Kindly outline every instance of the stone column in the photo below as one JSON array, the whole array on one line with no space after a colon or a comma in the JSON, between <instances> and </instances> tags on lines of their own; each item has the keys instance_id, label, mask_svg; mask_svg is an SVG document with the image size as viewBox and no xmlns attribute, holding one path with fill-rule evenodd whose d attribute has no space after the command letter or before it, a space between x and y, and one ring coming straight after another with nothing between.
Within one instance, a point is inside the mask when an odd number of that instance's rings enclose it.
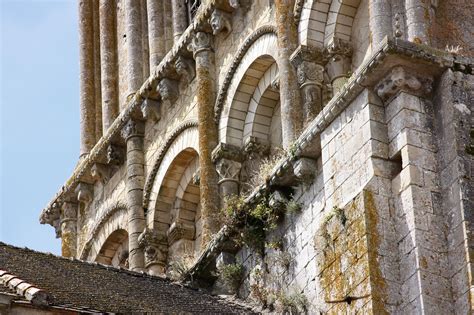
<instances>
[{"instance_id":1,"label":"stone column","mask_svg":"<svg viewBox=\"0 0 474 315\"><path fill-rule=\"evenodd\" d=\"M171 0L163 0L163 14L164 16L163 21L164 31L165 55L173 46L173 18Z\"/></svg>"},{"instance_id":2,"label":"stone column","mask_svg":"<svg viewBox=\"0 0 474 315\"><path fill-rule=\"evenodd\" d=\"M204 32L197 32L189 48L193 53L196 65L197 94L199 145L200 183L200 195L202 210L201 214L202 220L202 244L201 248L204 248L218 228L216 220L219 204L217 172L211 158L212 150L216 147L218 136L217 127L214 118L214 108L216 93L215 62L215 58L212 46L212 35Z\"/></svg>"},{"instance_id":3,"label":"stone column","mask_svg":"<svg viewBox=\"0 0 474 315\"><path fill-rule=\"evenodd\" d=\"M296 75L296 71L290 62L290 55L296 47L297 39L297 30L293 18L293 14L294 0L275 0L277 29L278 43L278 62L280 82L280 98L282 126L282 138L283 146L286 150L295 141L302 129L302 121L303 123L300 95Z\"/></svg>"},{"instance_id":4,"label":"stone column","mask_svg":"<svg viewBox=\"0 0 474 315\"><path fill-rule=\"evenodd\" d=\"M95 144L96 135L95 134L95 94L94 71L93 23L93 4L91 0L79 0L79 21L80 75L80 109L81 113L80 126L80 156L82 157L88 154Z\"/></svg>"},{"instance_id":5,"label":"stone column","mask_svg":"<svg viewBox=\"0 0 474 315\"><path fill-rule=\"evenodd\" d=\"M351 74L351 63L352 49L350 43L336 37L335 36L329 44L328 43L327 52L328 62L326 66L328 75L330 79L333 90L333 95L337 94L347 81Z\"/></svg>"},{"instance_id":6,"label":"stone column","mask_svg":"<svg viewBox=\"0 0 474 315\"><path fill-rule=\"evenodd\" d=\"M430 45L431 39L430 29L431 21L431 1L427 0L405 0L405 6L407 30L408 40L419 44L423 44Z\"/></svg>"},{"instance_id":7,"label":"stone column","mask_svg":"<svg viewBox=\"0 0 474 315\"><path fill-rule=\"evenodd\" d=\"M172 0L172 5L173 27L173 34L174 42L176 43L186 29L188 24L187 17L187 12L185 0Z\"/></svg>"},{"instance_id":8,"label":"stone column","mask_svg":"<svg viewBox=\"0 0 474 315\"><path fill-rule=\"evenodd\" d=\"M381 43L385 36L392 37L392 23L391 4L391 0L370 0L369 3L369 22L371 41L372 45L375 47Z\"/></svg>"},{"instance_id":9,"label":"stone column","mask_svg":"<svg viewBox=\"0 0 474 315\"><path fill-rule=\"evenodd\" d=\"M101 81L101 64L100 41L100 34L99 11L99 1L93 1L93 36L94 44L93 42L94 50L94 75L95 97L95 142L97 143L102 136L102 104Z\"/></svg>"},{"instance_id":10,"label":"stone column","mask_svg":"<svg viewBox=\"0 0 474 315\"><path fill-rule=\"evenodd\" d=\"M147 0L148 29L149 39L150 73L153 73L154 68L158 65L163 58L165 54L164 22L163 7L161 1L151 0Z\"/></svg>"},{"instance_id":11,"label":"stone column","mask_svg":"<svg viewBox=\"0 0 474 315\"><path fill-rule=\"evenodd\" d=\"M77 235L77 204L69 202L66 202L62 204L60 220L61 230L61 238L62 242L61 247L61 255L65 257L76 257Z\"/></svg>"},{"instance_id":12,"label":"stone column","mask_svg":"<svg viewBox=\"0 0 474 315\"><path fill-rule=\"evenodd\" d=\"M119 111L118 98L117 58L116 43L116 25L115 21L116 9L116 0L100 0L100 45L101 67L102 95L102 123L103 133L106 133L108 129L117 116Z\"/></svg>"},{"instance_id":13,"label":"stone column","mask_svg":"<svg viewBox=\"0 0 474 315\"><path fill-rule=\"evenodd\" d=\"M141 1L131 0L125 0L125 18L127 42L127 68L128 90L128 95L135 93L140 88L143 81L143 50L142 43L143 45L142 32Z\"/></svg>"},{"instance_id":14,"label":"stone column","mask_svg":"<svg viewBox=\"0 0 474 315\"><path fill-rule=\"evenodd\" d=\"M122 131L122 135L126 142L126 150L127 180L126 185L128 212L129 253L129 265L131 270L140 271L144 271L144 256L143 249L139 245L138 239L140 234L145 230L145 218L142 204L144 181L144 153L143 149L144 143L144 123L130 119Z\"/></svg>"}]
</instances>

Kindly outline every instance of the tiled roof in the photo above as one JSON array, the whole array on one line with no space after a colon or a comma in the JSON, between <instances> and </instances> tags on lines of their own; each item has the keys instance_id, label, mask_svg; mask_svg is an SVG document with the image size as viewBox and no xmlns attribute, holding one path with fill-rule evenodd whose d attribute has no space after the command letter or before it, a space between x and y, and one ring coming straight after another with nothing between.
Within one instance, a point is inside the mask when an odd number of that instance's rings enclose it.
<instances>
[{"instance_id":1,"label":"tiled roof","mask_svg":"<svg viewBox=\"0 0 474 315\"><path fill-rule=\"evenodd\" d=\"M15 277L17 283L25 283L47 294L46 302L49 306L66 307L70 309L120 313L129 312L192 313L218 313L233 314L252 313L249 308L191 288L174 283L166 279L98 264L64 258L27 249L14 247L0 242L0 269L6 279ZM0 294L13 292L11 282L9 288L0 274ZM20 290L16 290L18 295L28 299Z\"/></svg>"}]
</instances>

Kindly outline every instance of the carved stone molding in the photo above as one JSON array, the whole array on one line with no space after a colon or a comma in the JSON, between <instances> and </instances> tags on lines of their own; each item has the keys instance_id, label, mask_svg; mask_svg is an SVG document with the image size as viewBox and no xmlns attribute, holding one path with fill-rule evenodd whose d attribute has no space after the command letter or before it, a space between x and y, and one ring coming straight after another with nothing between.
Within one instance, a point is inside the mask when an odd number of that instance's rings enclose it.
<instances>
[{"instance_id":1,"label":"carved stone molding","mask_svg":"<svg viewBox=\"0 0 474 315\"><path fill-rule=\"evenodd\" d=\"M145 259L145 267L148 268L153 264L157 264L164 267L166 264L168 249L166 236L148 228L143 231L138 238L139 246L144 249Z\"/></svg>"},{"instance_id":2,"label":"carved stone molding","mask_svg":"<svg viewBox=\"0 0 474 315\"><path fill-rule=\"evenodd\" d=\"M74 191L75 192L77 196L77 200L85 205L86 209L93 198L93 186L89 184L81 182L76 186L76 187Z\"/></svg>"},{"instance_id":3,"label":"carved stone molding","mask_svg":"<svg viewBox=\"0 0 474 315\"><path fill-rule=\"evenodd\" d=\"M126 140L127 140L132 137L143 137L145 127L143 122L132 119L129 119L128 121L122 130L121 136Z\"/></svg>"},{"instance_id":4,"label":"carved stone molding","mask_svg":"<svg viewBox=\"0 0 474 315\"><path fill-rule=\"evenodd\" d=\"M124 156L125 156L124 152L124 148L121 146L110 144L107 148L106 156L107 164L108 165L121 165L124 161Z\"/></svg>"},{"instance_id":5,"label":"carved stone molding","mask_svg":"<svg viewBox=\"0 0 474 315\"><path fill-rule=\"evenodd\" d=\"M156 122L160 120L161 118L161 114L160 110L161 106L160 102L149 98L148 98L143 101L140 108L144 119L151 119Z\"/></svg>"},{"instance_id":6,"label":"carved stone molding","mask_svg":"<svg viewBox=\"0 0 474 315\"><path fill-rule=\"evenodd\" d=\"M210 20L209 18L209 23L213 31L213 34L216 35L221 32L225 31L229 34L232 30L231 21L232 16L230 14L218 9L215 9L211 15Z\"/></svg>"},{"instance_id":7,"label":"carved stone molding","mask_svg":"<svg viewBox=\"0 0 474 315\"><path fill-rule=\"evenodd\" d=\"M187 49L193 53L193 56L195 59L197 54L203 51L211 51L212 49L212 35L208 33L204 32L196 32L196 33L191 42L188 46Z\"/></svg>"},{"instance_id":8,"label":"carved stone molding","mask_svg":"<svg viewBox=\"0 0 474 315\"><path fill-rule=\"evenodd\" d=\"M189 59L182 56L178 56L174 64L176 73L181 77L184 82L188 83L192 81L195 77L196 73L195 72L195 66L193 61Z\"/></svg>"},{"instance_id":9,"label":"carved stone molding","mask_svg":"<svg viewBox=\"0 0 474 315\"><path fill-rule=\"evenodd\" d=\"M195 225L190 222L187 222L183 220L177 219L176 221L172 223L167 233L168 237L168 243L171 245L177 241L181 239L193 240L194 239L195 231Z\"/></svg>"},{"instance_id":10,"label":"carved stone molding","mask_svg":"<svg viewBox=\"0 0 474 315\"><path fill-rule=\"evenodd\" d=\"M404 91L411 94L419 96L425 96L430 93L431 93L433 84L433 77L420 76L413 71L401 66L397 66L392 68L389 74L375 87L375 91L380 98L385 102L395 95L400 91Z\"/></svg>"},{"instance_id":11,"label":"carved stone molding","mask_svg":"<svg viewBox=\"0 0 474 315\"><path fill-rule=\"evenodd\" d=\"M233 160L222 158L217 161L216 165L216 169L219 176L219 182L218 182L222 197L227 197L231 195L238 195L239 191L240 177L240 172L242 167L242 163Z\"/></svg>"},{"instance_id":12,"label":"carved stone molding","mask_svg":"<svg viewBox=\"0 0 474 315\"><path fill-rule=\"evenodd\" d=\"M163 78L159 83L158 82L157 89L161 97L164 102L168 102L171 104L175 102L179 96L178 85L176 81L167 78Z\"/></svg>"},{"instance_id":13,"label":"carved stone molding","mask_svg":"<svg viewBox=\"0 0 474 315\"><path fill-rule=\"evenodd\" d=\"M104 184L110 179L111 172L110 168L106 165L101 163L94 163L92 167L91 168L91 176L95 181L99 181Z\"/></svg>"}]
</instances>

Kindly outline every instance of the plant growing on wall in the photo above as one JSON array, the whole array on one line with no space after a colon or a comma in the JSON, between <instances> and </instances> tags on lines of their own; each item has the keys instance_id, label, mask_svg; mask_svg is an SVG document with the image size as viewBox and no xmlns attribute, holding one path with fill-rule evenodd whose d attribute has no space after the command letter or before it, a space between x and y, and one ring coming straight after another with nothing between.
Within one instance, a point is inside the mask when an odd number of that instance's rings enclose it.
<instances>
[{"instance_id":1,"label":"plant growing on wall","mask_svg":"<svg viewBox=\"0 0 474 315\"><path fill-rule=\"evenodd\" d=\"M244 269L243 265L238 263L233 263L235 264L228 264L223 266L219 268L218 272L221 279L224 285L226 285L230 290L235 292L238 288L242 279L244 273Z\"/></svg>"}]
</instances>

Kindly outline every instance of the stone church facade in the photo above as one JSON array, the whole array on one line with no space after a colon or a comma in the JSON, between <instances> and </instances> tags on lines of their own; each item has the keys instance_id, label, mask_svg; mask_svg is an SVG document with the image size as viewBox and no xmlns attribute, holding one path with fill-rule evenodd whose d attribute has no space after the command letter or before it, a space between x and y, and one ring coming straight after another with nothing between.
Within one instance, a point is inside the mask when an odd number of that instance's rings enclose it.
<instances>
[{"instance_id":1,"label":"stone church facade","mask_svg":"<svg viewBox=\"0 0 474 315\"><path fill-rule=\"evenodd\" d=\"M146 0L79 0L81 130L80 157L74 172L41 213L40 222L52 225L62 242L62 255L171 278L216 294L232 294L269 312L332 313L464 314L473 312L474 276L472 262L474 243L471 235L474 194L474 140L473 1L423 0Z\"/></svg>"}]
</instances>

